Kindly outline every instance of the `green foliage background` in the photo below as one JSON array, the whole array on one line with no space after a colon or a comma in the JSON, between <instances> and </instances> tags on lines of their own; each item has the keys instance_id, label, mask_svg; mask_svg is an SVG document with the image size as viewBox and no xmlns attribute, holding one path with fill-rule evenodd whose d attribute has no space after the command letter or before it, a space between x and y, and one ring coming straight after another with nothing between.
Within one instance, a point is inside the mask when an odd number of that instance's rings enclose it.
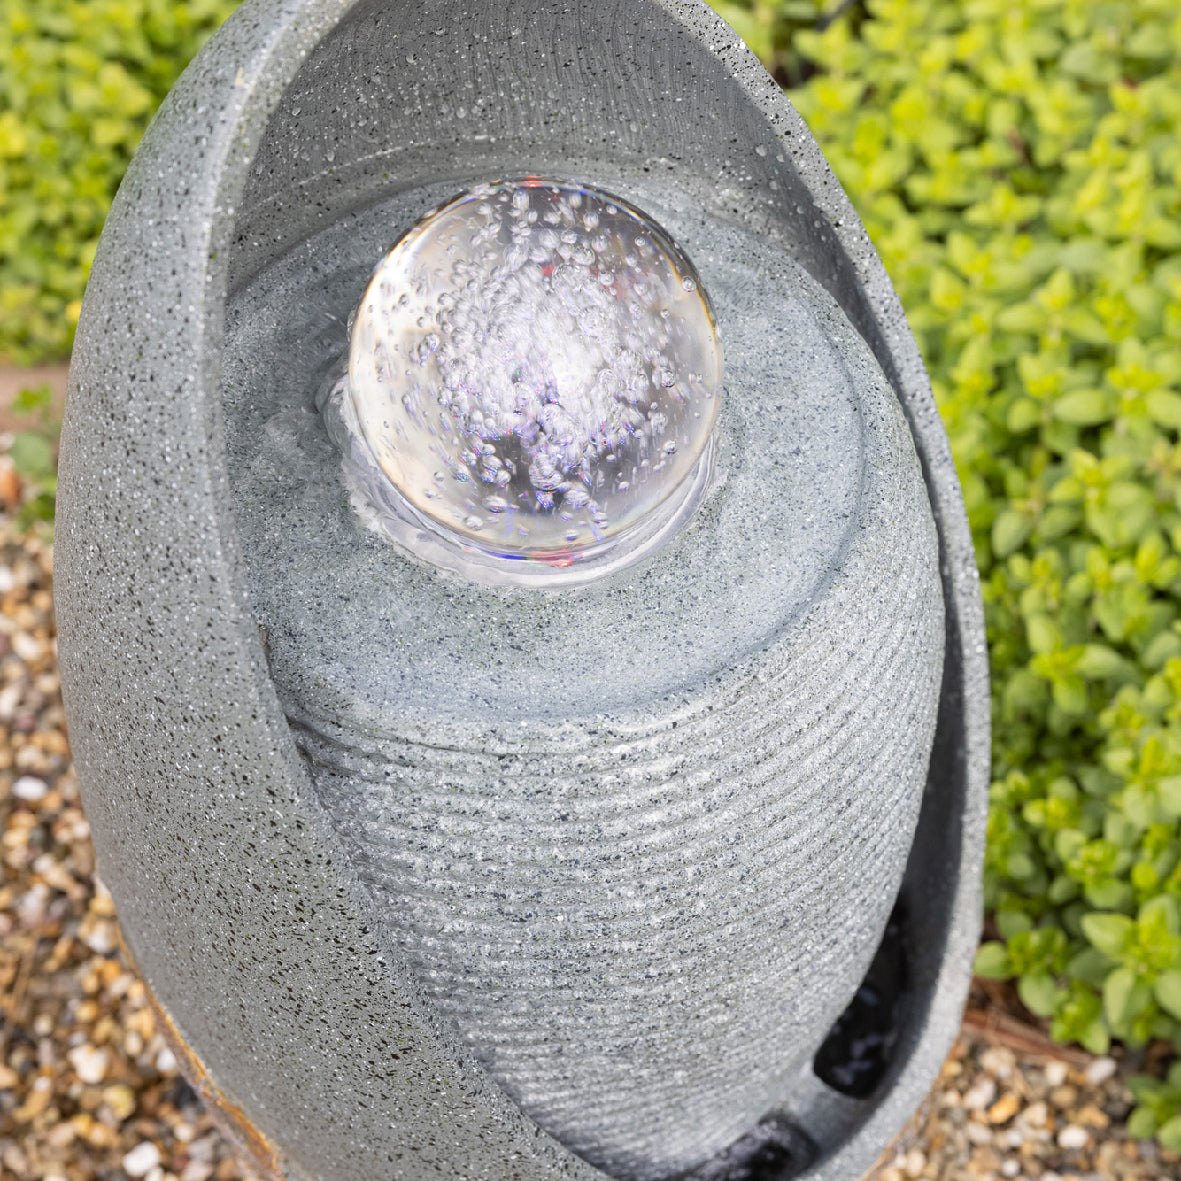
<instances>
[{"instance_id":1,"label":"green foliage background","mask_svg":"<svg viewBox=\"0 0 1181 1181\"><path fill-rule=\"evenodd\" d=\"M981 949L979 972L1014 979L1028 1008L1050 1020L1053 1036L1103 1052L1113 1037L1134 1045L1159 1037L1181 1050L1181 457L1181 15L1176 0L721 0L715 4L787 87L855 203L893 278L926 359L959 468L981 567L993 672L994 766L986 888L999 939ZM150 113L201 40L235 5L220 0L0 0L0 352L22 362L66 353L87 268L109 200ZM1181 1150L1181 1066L1165 1080L1139 1079L1132 1129Z\"/></svg>"},{"instance_id":2,"label":"green foliage background","mask_svg":"<svg viewBox=\"0 0 1181 1181\"><path fill-rule=\"evenodd\" d=\"M993 674L994 768L986 877L987 903L1001 938L979 954L980 973L1016 978L1025 1005L1050 1021L1053 1035L1102 1053L1114 1036L1134 1046L1161 1037L1181 1049L1181 466L1181 11L1173 0L871 0L866 17L852 12L820 33L799 33L792 45L822 70L791 95L856 204L897 287L931 373L960 473L981 568ZM1133 1130L1181 1149L1181 1076L1140 1081Z\"/></svg>"},{"instance_id":3,"label":"green foliage background","mask_svg":"<svg viewBox=\"0 0 1181 1181\"><path fill-rule=\"evenodd\" d=\"M67 355L77 320L79 303L100 231L113 194L155 108L204 39L237 6L229 0L0 0L0 356L22 364Z\"/></svg>"}]
</instances>

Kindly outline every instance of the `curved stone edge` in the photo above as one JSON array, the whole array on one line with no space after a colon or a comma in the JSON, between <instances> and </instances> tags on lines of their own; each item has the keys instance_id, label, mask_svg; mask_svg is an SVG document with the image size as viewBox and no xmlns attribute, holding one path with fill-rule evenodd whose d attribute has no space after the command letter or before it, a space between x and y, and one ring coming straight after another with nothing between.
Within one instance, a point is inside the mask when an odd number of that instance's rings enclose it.
<instances>
[{"instance_id":1,"label":"curved stone edge","mask_svg":"<svg viewBox=\"0 0 1181 1181\"><path fill-rule=\"evenodd\" d=\"M62 434L57 600L67 714L88 815L132 950L147 982L184 1043L196 1047L227 1104L243 1111L264 1142L283 1143L280 1167L286 1176L546 1179L603 1177L524 1118L400 982L396 949L385 944L316 801L278 704L239 575L220 421L220 341L236 203L269 114L312 46L354 6L349 0L250 0L194 61L158 113L112 207L82 313Z\"/></svg>"},{"instance_id":2,"label":"curved stone edge","mask_svg":"<svg viewBox=\"0 0 1181 1181\"><path fill-rule=\"evenodd\" d=\"M180 1075L199 1096L217 1128L232 1145L239 1162L245 1164L257 1181L285 1181L280 1149L263 1136L240 1108L229 1099L213 1079L201 1058L185 1040L175 1022L145 980L144 996L158 1032L175 1058ZM135 974L143 980L143 975L128 946L121 926L117 925L118 938L123 955Z\"/></svg>"},{"instance_id":3,"label":"curved stone edge","mask_svg":"<svg viewBox=\"0 0 1181 1181\"><path fill-rule=\"evenodd\" d=\"M945 938L937 978L929 984L930 1002L919 1029L911 1031L909 1053L865 1121L840 1149L800 1176L808 1181L843 1181L865 1173L912 1115L935 1081L958 1032L982 923L982 879L990 773L990 692L984 617L974 548L953 458L925 369L899 299L859 217L804 121L752 52L719 16L695 0L652 0L690 28L702 43L712 47L776 132L789 165L812 196L822 224L818 235L839 261L830 271L805 254L800 261L831 294L870 346L899 397L914 438L938 530L947 624L947 645L943 697L929 794L942 786L956 794L945 835L959 843L942 874L948 890L942 921ZM943 776L934 769L941 758L947 766Z\"/></svg>"}]
</instances>

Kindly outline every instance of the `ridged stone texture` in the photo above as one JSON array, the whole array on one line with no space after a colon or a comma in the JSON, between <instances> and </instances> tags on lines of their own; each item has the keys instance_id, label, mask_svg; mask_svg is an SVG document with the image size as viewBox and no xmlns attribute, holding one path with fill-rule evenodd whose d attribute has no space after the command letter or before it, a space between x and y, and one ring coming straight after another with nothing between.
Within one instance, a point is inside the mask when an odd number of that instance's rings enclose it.
<instances>
[{"instance_id":1,"label":"ridged stone texture","mask_svg":"<svg viewBox=\"0 0 1181 1181\"><path fill-rule=\"evenodd\" d=\"M897 894L925 786L941 678L944 635L936 534L913 442L897 401L864 343L804 270L751 235L648 188L626 194L689 248L714 301L728 360L713 487L689 527L641 565L570 591L480 586L404 558L354 512L341 477L341 461L312 407L318 367L345 343L343 325L384 239L433 202L434 192L408 196L349 218L344 231L326 231L262 274L232 302L227 322L226 425L234 499L253 604L266 636L272 674L325 809L424 995L512 1098L550 1134L614 1176L649 1181L702 1162L775 1107L858 986Z\"/></svg>"}]
</instances>

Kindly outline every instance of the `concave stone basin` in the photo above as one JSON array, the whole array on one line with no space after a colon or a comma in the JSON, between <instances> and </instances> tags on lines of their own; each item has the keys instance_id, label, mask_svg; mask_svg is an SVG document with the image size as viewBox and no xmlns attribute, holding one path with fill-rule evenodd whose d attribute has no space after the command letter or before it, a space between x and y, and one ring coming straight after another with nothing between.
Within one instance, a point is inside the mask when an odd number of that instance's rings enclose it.
<instances>
[{"instance_id":1,"label":"concave stone basin","mask_svg":"<svg viewBox=\"0 0 1181 1181\"><path fill-rule=\"evenodd\" d=\"M923 796L941 679L944 634L935 527L907 423L873 356L828 296L782 251L678 194L607 174L591 177L648 212L687 250L713 300L727 361L711 483L693 519L642 563L573 588L487 586L409 557L368 526L342 476L342 459L314 406L320 382L348 346L347 323L377 257L448 190L427 187L359 211L301 244L239 291L227 313L224 411L233 503L252 603L265 637L271 674L324 808L431 1007L526 1113L567 1146L616 1177L650 1181L697 1165L739 1138L794 1086L869 966L899 888Z\"/></svg>"}]
</instances>

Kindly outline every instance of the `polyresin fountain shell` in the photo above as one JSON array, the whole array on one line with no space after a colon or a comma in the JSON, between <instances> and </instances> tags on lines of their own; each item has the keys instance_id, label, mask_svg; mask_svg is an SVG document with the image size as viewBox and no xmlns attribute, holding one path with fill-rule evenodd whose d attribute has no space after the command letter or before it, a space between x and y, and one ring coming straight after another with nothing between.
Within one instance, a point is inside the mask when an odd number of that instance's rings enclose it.
<instances>
[{"instance_id":1,"label":"polyresin fountain shell","mask_svg":"<svg viewBox=\"0 0 1181 1181\"><path fill-rule=\"evenodd\" d=\"M794 1130L779 1174L845 1181L869 1167L926 1092L955 1033L977 935L988 739L986 666L975 567L953 465L915 346L881 265L807 130L749 52L705 6L637 0L607 4L255 0L245 5L184 76L146 137L108 221L80 321L63 440L57 559L58 615L69 724L94 839L131 951L206 1090L280 1176L328 1178L655 1178L715 1160L753 1123ZM653 214L690 254L714 298L728 365L712 481L694 518L653 556L579 588L485 586L407 559L356 519L311 405L318 373L375 260L427 205L480 181L532 173L598 184ZM819 1081L812 1059L868 969L891 911L901 915L905 980L889 1062L872 1095L857 1099ZM281 316L281 307L313 307L318 324Z\"/></svg>"}]
</instances>

